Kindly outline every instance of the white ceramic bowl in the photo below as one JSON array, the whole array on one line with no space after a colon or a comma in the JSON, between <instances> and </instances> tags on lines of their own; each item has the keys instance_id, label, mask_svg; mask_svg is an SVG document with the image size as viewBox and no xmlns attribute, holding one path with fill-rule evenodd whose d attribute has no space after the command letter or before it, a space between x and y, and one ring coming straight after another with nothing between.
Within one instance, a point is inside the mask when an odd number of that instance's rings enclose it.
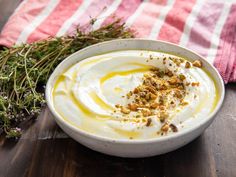
<instances>
[{"instance_id":1,"label":"white ceramic bowl","mask_svg":"<svg viewBox=\"0 0 236 177\"><path fill-rule=\"evenodd\" d=\"M185 145L197 137L210 125L221 106L224 98L224 84L219 74L215 68L202 57L192 51L174 44L161 41L140 39L123 39L119 40L116 40L105 42L90 46L75 53L67 58L55 69L48 81L46 88L46 98L49 109L53 114L57 123L67 134L80 143L96 151L111 155L123 157L143 157L152 156L169 152ZM120 140L103 137L92 134L82 130L74 126L67 122L66 123L55 110L52 101L52 90L59 75L67 68L84 59L92 56L119 50L128 50L126 49L155 50L169 52L186 58L195 60L197 59L202 61L204 67L211 75L215 79L219 92L219 101L214 111L207 117L194 126L188 129L169 135L147 140Z\"/></svg>"}]
</instances>

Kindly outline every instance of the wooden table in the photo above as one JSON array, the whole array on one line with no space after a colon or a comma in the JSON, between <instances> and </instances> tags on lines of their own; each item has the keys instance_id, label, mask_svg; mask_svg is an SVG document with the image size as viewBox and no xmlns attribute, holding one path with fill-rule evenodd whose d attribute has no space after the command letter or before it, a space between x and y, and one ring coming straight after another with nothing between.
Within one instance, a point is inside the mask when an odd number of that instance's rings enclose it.
<instances>
[{"instance_id":1,"label":"wooden table","mask_svg":"<svg viewBox=\"0 0 236 177\"><path fill-rule=\"evenodd\" d=\"M162 155L149 158L130 159L124 158L120 158L104 155L93 151L81 145L66 135L56 124L46 107L37 120L23 135L19 141L0 139L0 177L19 177L23 176L32 177L58 177L62 176L67 177L101 177L105 176L112 177L157 177L161 176L170 177L214 177L218 176L227 177L236 177L236 105L236 84L228 84L226 87L226 97L222 108L212 125L197 139L185 146L173 152ZM0 29L11 13L18 4L20 0L0 0Z\"/></svg>"}]
</instances>

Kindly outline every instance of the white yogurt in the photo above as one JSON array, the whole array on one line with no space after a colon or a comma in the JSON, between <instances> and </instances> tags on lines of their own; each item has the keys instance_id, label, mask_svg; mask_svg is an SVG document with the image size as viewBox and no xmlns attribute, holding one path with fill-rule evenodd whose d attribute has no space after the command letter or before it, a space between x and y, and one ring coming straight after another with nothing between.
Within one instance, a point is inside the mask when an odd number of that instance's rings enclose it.
<instances>
[{"instance_id":1,"label":"white yogurt","mask_svg":"<svg viewBox=\"0 0 236 177\"><path fill-rule=\"evenodd\" d=\"M210 76L201 68L193 67L186 69L182 63L179 67L172 61L167 59L165 65L162 58L177 57L173 55L159 52L136 50L129 50L125 51L118 51L96 56L88 58L72 66L60 76L53 90L53 102L56 111L67 121L83 130L102 136L118 139L127 139L131 138L138 139L147 139L161 136L157 134L162 125L156 118L151 116L152 120L152 126L148 127L144 123L135 121L133 117L125 116L119 112L114 112L116 104L126 105L129 101L124 95L142 83L143 74L147 72L153 66L162 69L167 68L172 71L177 70L178 74L184 74L186 77L186 82L198 82L201 84L197 87L186 87L187 93L184 100L190 103L186 107L179 106L170 111L170 117L169 122L175 124L179 131L189 128L211 113L215 106L217 101L217 91L214 82ZM131 121L123 121L128 118ZM150 60L150 56L155 59Z\"/></svg>"}]
</instances>

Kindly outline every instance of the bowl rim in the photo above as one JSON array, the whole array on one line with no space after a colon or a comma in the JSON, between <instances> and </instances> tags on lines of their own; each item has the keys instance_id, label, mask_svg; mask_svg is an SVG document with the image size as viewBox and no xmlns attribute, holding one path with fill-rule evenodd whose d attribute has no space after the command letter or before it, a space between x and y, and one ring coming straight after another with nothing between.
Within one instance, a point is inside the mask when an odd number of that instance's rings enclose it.
<instances>
[{"instance_id":1,"label":"bowl rim","mask_svg":"<svg viewBox=\"0 0 236 177\"><path fill-rule=\"evenodd\" d=\"M169 140L183 136L192 132L196 130L207 123L209 121L213 121L216 115L222 106L224 100L225 94L225 89L223 80L218 71L213 65L202 56L193 51L192 50L182 46L170 42L159 40L154 40L142 38L131 38L129 39L117 39L98 43L84 48L70 55L66 58L58 65L50 76L47 82L45 92L47 105L49 109L53 115L54 118L61 128L63 129L62 124L77 133L90 138L102 141L114 143L125 144L134 144L153 143L165 141L169 141ZM215 108L206 118L199 122L199 124L184 130L168 135L154 138L146 139L115 139L108 137L103 136L94 134L81 129L66 121L58 114L53 106L53 104L50 99L51 93L50 85L54 82L56 81L52 80L55 78L55 72L59 69L57 68L61 68L63 64L72 58L79 53L103 45L116 42L127 42L129 41L135 41L140 42L144 41L149 42L153 42L162 43L173 46L189 52L197 56L206 62L216 74L215 77L219 79L216 80L217 85L222 88L218 102Z\"/></svg>"}]
</instances>

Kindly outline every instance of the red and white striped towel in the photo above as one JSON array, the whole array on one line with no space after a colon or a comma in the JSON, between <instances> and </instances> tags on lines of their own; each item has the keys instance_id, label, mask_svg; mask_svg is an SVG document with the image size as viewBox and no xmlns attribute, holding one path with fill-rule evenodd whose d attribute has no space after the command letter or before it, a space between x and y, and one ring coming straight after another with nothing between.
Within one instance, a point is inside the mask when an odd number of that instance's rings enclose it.
<instances>
[{"instance_id":1,"label":"red and white striped towel","mask_svg":"<svg viewBox=\"0 0 236 177\"><path fill-rule=\"evenodd\" d=\"M225 1L205 0L113 0L24 0L15 11L3 29L0 36L0 45L11 46L15 44L19 44L25 42L31 42L46 38L49 36L59 36L72 31L80 24L82 26L90 21L91 17L95 17L98 19L94 25L95 29L111 21L114 15L122 18L130 27L135 29L138 33L137 37L163 40L179 44L187 47L206 57L218 69L226 83L231 82L236 82L236 1L230 0Z\"/></svg>"}]
</instances>

